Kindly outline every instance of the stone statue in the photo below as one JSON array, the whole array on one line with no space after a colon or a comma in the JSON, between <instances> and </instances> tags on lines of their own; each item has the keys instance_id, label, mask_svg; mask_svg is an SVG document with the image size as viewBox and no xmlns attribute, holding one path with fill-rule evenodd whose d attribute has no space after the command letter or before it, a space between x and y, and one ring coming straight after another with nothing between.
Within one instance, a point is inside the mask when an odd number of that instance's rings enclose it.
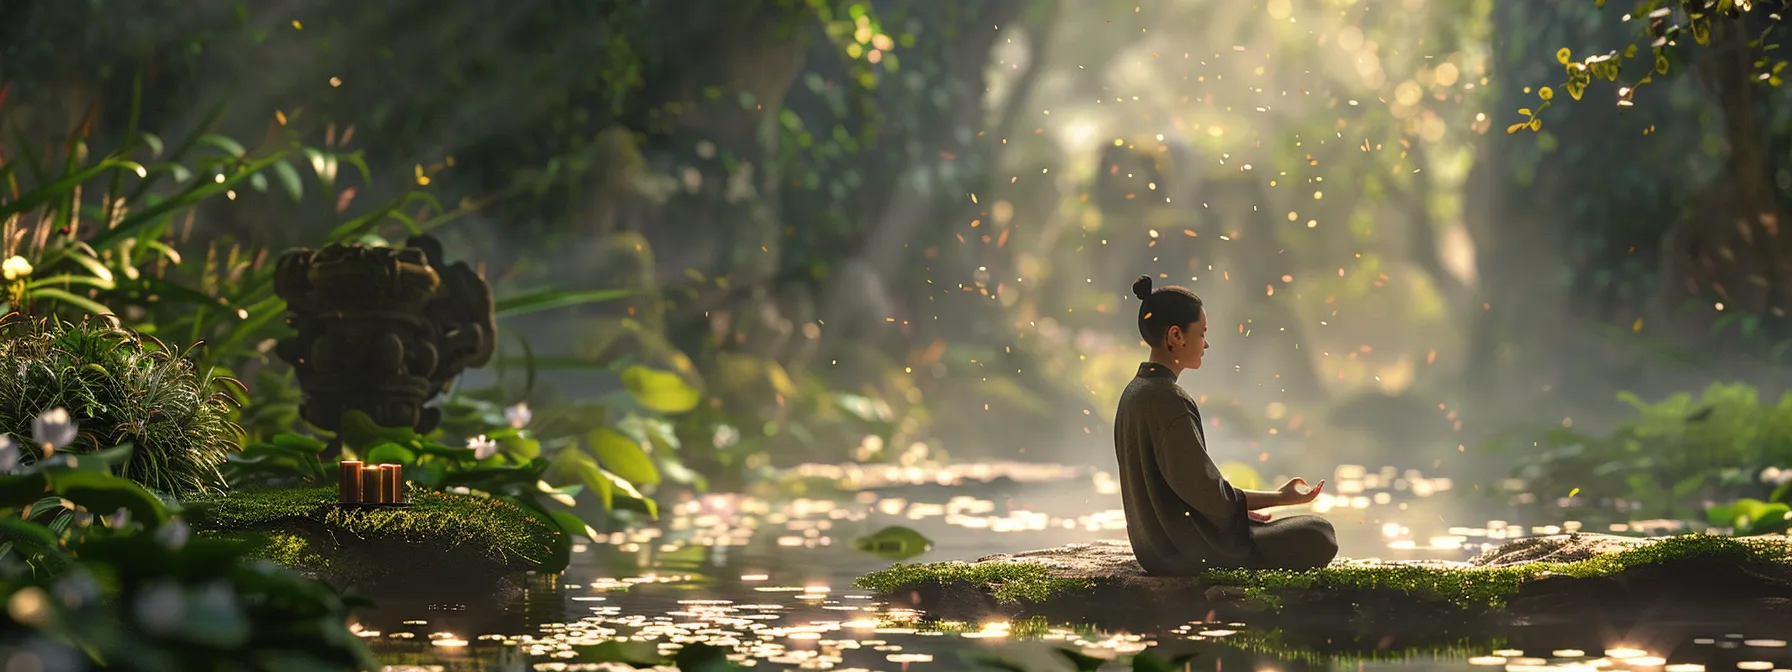
<instances>
[{"instance_id":1,"label":"stone statue","mask_svg":"<svg viewBox=\"0 0 1792 672\"><path fill-rule=\"evenodd\" d=\"M304 248L287 251L279 260L275 276L275 293L288 303L288 323L297 333L277 343L276 354L293 367L304 398L300 417L323 430L338 431L344 411L363 410L377 425L409 428L428 433L440 423L440 411L423 405L448 389L452 380L466 369L482 367L494 353L496 333L491 288L479 274L463 262L443 266L441 244L429 236L415 236L398 248L333 243L319 250Z\"/></svg>"}]
</instances>

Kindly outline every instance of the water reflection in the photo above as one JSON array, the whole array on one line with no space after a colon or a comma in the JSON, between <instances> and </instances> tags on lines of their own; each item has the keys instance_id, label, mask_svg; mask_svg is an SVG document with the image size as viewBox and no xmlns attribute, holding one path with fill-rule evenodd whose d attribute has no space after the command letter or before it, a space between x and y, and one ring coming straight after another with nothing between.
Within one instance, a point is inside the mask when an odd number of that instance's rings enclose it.
<instances>
[{"instance_id":1,"label":"water reflection","mask_svg":"<svg viewBox=\"0 0 1792 672\"><path fill-rule=\"evenodd\" d=\"M1081 470L1034 469L998 485L978 486L994 469L963 468L944 481L905 471L878 474L888 488L777 502L735 495L697 497L669 506L661 526L617 533L578 548L565 575L519 577L508 594L451 600L376 596L382 607L358 625L390 670L528 670L628 669L604 664L623 644L659 656L698 642L726 647L737 664L774 669L937 670L971 669L974 658L995 656L1027 670L1073 670L1059 648L1113 660L1148 650L1165 658L1197 651L1207 654L1190 668L1274 672L1327 669L1574 670L1676 672L1792 669L1786 643L1792 618L1785 623L1721 624L1676 621L1536 628L1480 633L1455 641L1403 641L1385 634L1302 636L1233 623L1165 619L1155 623L1053 623L1038 619L941 622L913 610L893 608L850 586L853 577L888 566L889 560L853 550L851 541L891 525L909 526L932 539L932 549L912 561L958 559L1124 536L1124 520L1107 475ZM1338 523L1344 553L1357 557L1456 560L1511 539L1578 528L1575 521L1493 521L1467 526L1446 524L1434 497L1452 484L1411 470L1346 468L1339 468L1339 495L1314 503ZM1656 523L1599 523L1606 529L1664 531Z\"/></svg>"}]
</instances>

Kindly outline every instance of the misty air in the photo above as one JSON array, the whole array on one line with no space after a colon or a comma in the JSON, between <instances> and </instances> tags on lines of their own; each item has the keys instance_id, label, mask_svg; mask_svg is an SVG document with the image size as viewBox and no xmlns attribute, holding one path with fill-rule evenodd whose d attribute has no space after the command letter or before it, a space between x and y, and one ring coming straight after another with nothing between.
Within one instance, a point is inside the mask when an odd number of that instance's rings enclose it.
<instances>
[{"instance_id":1,"label":"misty air","mask_svg":"<svg viewBox=\"0 0 1792 672\"><path fill-rule=\"evenodd\" d=\"M1792 236L1792 101L1783 85L1788 0L551 0L383 1L3 0L0 14L0 667L6 672L772 670L1723 672L1792 670Z\"/></svg>"}]
</instances>

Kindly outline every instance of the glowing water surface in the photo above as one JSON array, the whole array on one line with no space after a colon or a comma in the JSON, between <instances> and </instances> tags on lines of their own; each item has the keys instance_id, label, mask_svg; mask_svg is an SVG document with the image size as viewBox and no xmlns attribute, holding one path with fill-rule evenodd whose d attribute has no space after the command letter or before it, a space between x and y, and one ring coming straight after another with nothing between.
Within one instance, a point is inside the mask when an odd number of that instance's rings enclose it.
<instances>
[{"instance_id":1,"label":"glowing water surface","mask_svg":"<svg viewBox=\"0 0 1792 672\"><path fill-rule=\"evenodd\" d=\"M495 597L482 603L386 597L358 626L388 670L565 670L633 668L590 661L579 649L618 639L652 642L663 652L696 641L732 648L738 663L764 669L919 670L977 669L965 656L992 653L1030 670L1072 670L1054 648L1067 647L1110 659L1153 648L1169 656L1198 645L1221 644L1192 668L1276 672L1309 669L1367 670L1373 668L1536 671L1641 672L1773 671L1792 669L1792 620L1746 624L1651 623L1621 633L1537 628L1416 647L1392 640L1341 642L1320 649L1283 647L1277 634L1239 623L1166 622L1151 628L1114 629L1098 623L1073 626L1032 619L1018 622L941 623L909 609L893 608L850 586L853 578L892 562L853 549L851 541L890 525L907 525L933 540L932 549L906 562L958 560L1078 542L1124 538L1124 523L1111 475L1089 470L1033 465L975 465L947 471L809 467L807 475L840 478L876 488L826 497L768 501L737 496L707 496L669 505L660 526L621 533L578 548L571 566L560 578L532 577L517 595ZM1336 492L1315 503L1338 527L1342 553L1353 557L1465 559L1482 548L1513 538L1573 530L1636 532L1638 525L1489 520L1470 525L1449 523L1451 483L1410 470L1346 466L1330 476ZM1644 523L1652 534L1672 531L1672 523Z\"/></svg>"}]
</instances>

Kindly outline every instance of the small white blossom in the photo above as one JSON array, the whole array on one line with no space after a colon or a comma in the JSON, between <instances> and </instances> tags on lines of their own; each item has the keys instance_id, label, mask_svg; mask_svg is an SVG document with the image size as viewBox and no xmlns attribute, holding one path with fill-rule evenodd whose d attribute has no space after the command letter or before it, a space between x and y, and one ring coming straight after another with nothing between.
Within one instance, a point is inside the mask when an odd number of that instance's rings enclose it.
<instances>
[{"instance_id":1,"label":"small white blossom","mask_svg":"<svg viewBox=\"0 0 1792 672\"><path fill-rule=\"evenodd\" d=\"M173 549L178 549L184 546L191 535L191 528L177 517L157 529L154 536L156 540Z\"/></svg>"},{"instance_id":2,"label":"small white blossom","mask_svg":"<svg viewBox=\"0 0 1792 672\"><path fill-rule=\"evenodd\" d=\"M121 529L128 525L130 521L130 513L128 509L120 507L116 512L105 518L107 526L114 529Z\"/></svg>"},{"instance_id":3,"label":"small white blossom","mask_svg":"<svg viewBox=\"0 0 1792 672\"><path fill-rule=\"evenodd\" d=\"M499 445L497 442L491 440L484 435L480 435L467 440L467 448L474 451L476 459L483 460L488 458L497 453Z\"/></svg>"},{"instance_id":4,"label":"small white blossom","mask_svg":"<svg viewBox=\"0 0 1792 672\"><path fill-rule=\"evenodd\" d=\"M55 449L68 446L75 440L78 432L78 426L65 408L57 407L41 414L32 420L32 429L33 439L42 445L46 456L53 453Z\"/></svg>"},{"instance_id":5,"label":"small white blossom","mask_svg":"<svg viewBox=\"0 0 1792 672\"><path fill-rule=\"evenodd\" d=\"M528 425L532 419L532 412L526 402L523 402L506 408L504 412L506 420L512 428L520 429Z\"/></svg>"},{"instance_id":6,"label":"small white blossom","mask_svg":"<svg viewBox=\"0 0 1792 672\"><path fill-rule=\"evenodd\" d=\"M718 449L723 449L731 446L738 442L740 435L739 430L730 425L723 424L716 426L712 441L713 446Z\"/></svg>"},{"instance_id":7,"label":"small white blossom","mask_svg":"<svg viewBox=\"0 0 1792 672\"><path fill-rule=\"evenodd\" d=\"M1792 469L1783 469L1776 467L1767 467L1761 473L1759 478L1763 483L1771 485L1782 485L1792 480Z\"/></svg>"},{"instance_id":8,"label":"small white blossom","mask_svg":"<svg viewBox=\"0 0 1792 672\"><path fill-rule=\"evenodd\" d=\"M0 434L0 473L9 473L16 468L20 460L20 452L19 448L8 435Z\"/></svg>"},{"instance_id":9,"label":"small white blossom","mask_svg":"<svg viewBox=\"0 0 1792 672\"><path fill-rule=\"evenodd\" d=\"M150 633L161 634L172 632L180 625L187 608L184 592L177 584L167 579L160 579L147 586L138 594L133 611L140 625Z\"/></svg>"},{"instance_id":10,"label":"small white blossom","mask_svg":"<svg viewBox=\"0 0 1792 672\"><path fill-rule=\"evenodd\" d=\"M100 597L100 589L98 585L86 571L72 571L60 578L53 587L53 591L57 599L66 607L74 609L96 600Z\"/></svg>"}]
</instances>

